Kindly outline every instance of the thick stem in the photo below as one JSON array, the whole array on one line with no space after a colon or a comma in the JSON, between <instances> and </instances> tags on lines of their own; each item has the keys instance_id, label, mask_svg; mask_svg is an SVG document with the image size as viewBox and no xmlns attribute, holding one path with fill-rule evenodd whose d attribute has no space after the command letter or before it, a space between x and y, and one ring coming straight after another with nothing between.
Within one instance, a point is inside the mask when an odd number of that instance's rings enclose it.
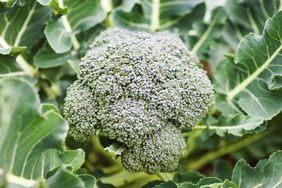
<instances>
[{"instance_id":1,"label":"thick stem","mask_svg":"<svg viewBox=\"0 0 282 188\"><path fill-rule=\"evenodd\" d=\"M35 68L26 61L22 55L18 55L16 59L17 64L19 65L24 72L33 77L34 76L36 75L37 71L37 69ZM5 48L11 48L11 47L5 40L1 35L0 37L0 45L1 45Z\"/></svg>"},{"instance_id":2,"label":"thick stem","mask_svg":"<svg viewBox=\"0 0 282 188\"><path fill-rule=\"evenodd\" d=\"M204 166L208 163L217 159L229 153L235 152L236 151L266 136L273 132L275 129L270 127L270 128L265 131L262 132L248 137L237 142L218 149L210 152L196 160L186 165L186 168L190 170L197 170Z\"/></svg>"},{"instance_id":3,"label":"thick stem","mask_svg":"<svg viewBox=\"0 0 282 188\"><path fill-rule=\"evenodd\" d=\"M107 13L112 11L113 7L112 0L100 0L101 7L103 8L106 13L107 11Z\"/></svg>"},{"instance_id":4,"label":"thick stem","mask_svg":"<svg viewBox=\"0 0 282 188\"><path fill-rule=\"evenodd\" d=\"M36 75L38 70L31 65L26 61L22 55L18 55L16 59L17 64L21 67L23 71L27 73L29 75L33 77Z\"/></svg>"},{"instance_id":5,"label":"thick stem","mask_svg":"<svg viewBox=\"0 0 282 188\"><path fill-rule=\"evenodd\" d=\"M68 20L67 16L65 15L62 16L62 21L65 28L68 33L72 33L72 29ZM76 37L74 36L76 35L72 35L71 38L71 42L74 49L77 50L80 48L80 45ZM59 1L59 6L62 7L64 7L63 0L59 0L58 3Z\"/></svg>"},{"instance_id":6,"label":"thick stem","mask_svg":"<svg viewBox=\"0 0 282 188\"><path fill-rule=\"evenodd\" d=\"M100 178L100 182L108 184L106 183L112 184L117 187L128 187L125 185L129 185L133 183L134 182L139 181L142 179L146 180L144 181L146 182L142 182L143 185L150 181L152 181L158 179L158 178L155 174L153 175L147 174L143 172L133 173L131 173L125 170L124 170L117 173L116 174L106 177L104 177ZM131 185L130 187L136 187ZM139 185L138 187L140 187Z\"/></svg>"},{"instance_id":7,"label":"thick stem","mask_svg":"<svg viewBox=\"0 0 282 188\"><path fill-rule=\"evenodd\" d=\"M159 21L160 13L160 0L153 0L152 7L151 22L151 30L153 31L157 31L160 27L160 19Z\"/></svg>"}]
</instances>

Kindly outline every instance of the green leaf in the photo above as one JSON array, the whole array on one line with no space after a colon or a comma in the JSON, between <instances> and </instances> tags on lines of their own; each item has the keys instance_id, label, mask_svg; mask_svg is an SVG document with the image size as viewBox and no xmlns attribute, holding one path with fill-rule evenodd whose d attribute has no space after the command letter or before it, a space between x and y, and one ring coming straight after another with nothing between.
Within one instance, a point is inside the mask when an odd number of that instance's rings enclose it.
<instances>
[{"instance_id":1,"label":"green leaf","mask_svg":"<svg viewBox=\"0 0 282 188\"><path fill-rule=\"evenodd\" d=\"M224 173L221 179L213 177L208 177L200 176L196 173L187 173L189 178L184 179L176 184L178 188L239 188L262 187L282 187L282 181L281 179L282 175L282 151L277 151L269 157L269 159L260 160L254 168L247 164L245 160L240 160L236 165L233 170L231 181L225 180ZM154 187L176 187L175 182L170 181L163 183ZM221 173L227 172L221 169Z\"/></svg>"},{"instance_id":2,"label":"green leaf","mask_svg":"<svg viewBox=\"0 0 282 188\"><path fill-rule=\"evenodd\" d=\"M7 49L14 47L27 46L28 50L36 43L37 43L39 39L43 37L42 29L46 22L51 12L51 9L43 6L39 4L34 0L28 0L23 7L15 7L10 9L1 16L0 17L0 48Z\"/></svg>"},{"instance_id":3,"label":"green leaf","mask_svg":"<svg viewBox=\"0 0 282 188\"><path fill-rule=\"evenodd\" d=\"M171 25L178 23L183 16L188 14L192 12L192 9L204 1L202 0L187 1L177 0L172 2L163 0L155 0L151 1L149 0L145 0L140 2L142 10L141 12L136 5L130 12L125 12L129 9L120 8L116 9L113 13L113 22L115 26L136 30L144 30L155 31L166 28Z\"/></svg>"},{"instance_id":4,"label":"green leaf","mask_svg":"<svg viewBox=\"0 0 282 188\"><path fill-rule=\"evenodd\" d=\"M160 184L164 182L160 180L155 180L150 182L149 182L140 188L150 188L155 187L155 186Z\"/></svg>"},{"instance_id":5,"label":"green leaf","mask_svg":"<svg viewBox=\"0 0 282 188\"><path fill-rule=\"evenodd\" d=\"M24 79L29 81L30 83L34 83L37 81L36 78L31 77L27 72L23 71L22 67L18 66L20 65L16 63L16 58L11 56L3 55L0 54L0 78L5 77L11 77L15 76L20 77Z\"/></svg>"},{"instance_id":6,"label":"green leaf","mask_svg":"<svg viewBox=\"0 0 282 188\"><path fill-rule=\"evenodd\" d=\"M171 32L175 32L179 33L179 35L183 37L185 41L189 40L187 38L190 31L191 29L192 31L193 24L203 19L203 18L205 14L206 7L204 3L199 3L201 4L196 5L189 13L181 17L176 18L169 21L162 25L160 29L163 30L170 30Z\"/></svg>"},{"instance_id":7,"label":"green leaf","mask_svg":"<svg viewBox=\"0 0 282 188\"><path fill-rule=\"evenodd\" d=\"M205 177L205 176L200 174L197 172L189 172L185 174L177 174L174 179L174 181L177 185L177 188L237 188L236 184L228 180L223 181L224 179L223 180L215 177ZM164 185L168 185L169 184L163 183ZM225 171L221 172L224 173L224 172Z\"/></svg>"},{"instance_id":8,"label":"green leaf","mask_svg":"<svg viewBox=\"0 0 282 188\"><path fill-rule=\"evenodd\" d=\"M82 174L77 176L83 181L85 188L93 188L95 184L96 180L95 177L92 176L88 174Z\"/></svg>"},{"instance_id":9,"label":"green leaf","mask_svg":"<svg viewBox=\"0 0 282 188\"><path fill-rule=\"evenodd\" d=\"M49 6L51 7L58 12L62 14L66 14L68 11L69 10L65 7L61 7L58 2L57 0L37 0L37 2L45 6Z\"/></svg>"},{"instance_id":10,"label":"green leaf","mask_svg":"<svg viewBox=\"0 0 282 188\"><path fill-rule=\"evenodd\" d=\"M201 179L205 176L203 175L198 172L191 171L193 172L189 172L181 174L176 174L173 180L177 183L190 182L195 184Z\"/></svg>"},{"instance_id":11,"label":"green leaf","mask_svg":"<svg viewBox=\"0 0 282 188\"><path fill-rule=\"evenodd\" d=\"M225 180L222 185L221 188L241 188L239 187L235 184L235 183L228 180Z\"/></svg>"},{"instance_id":12,"label":"green leaf","mask_svg":"<svg viewBox=\"0 0 282 188\"><path fill-rule=\"evenodd\" d=\"M267 20L264 29L263 34L259 36L252 34L247 35L240 43L236 53L235 60L233 61L223 61L219 65L215 74L216 83L215 88L218 92L223 94L217 104L218 107L226 113L237 111L240 112L242 110L251 116L257 116L267 120L269 120L280 112L282 107L282 99L281 101L282 93L278 90L271 90L271 87L274 87L271 81L273 74L282 74L282 68L281 64L282 58L281 54L282 46L282 27L279 26L282 21L282 11L279 11L274 17ZM230 108L227 112L226 108L222 108L224 104Z\"/></svg>"},{"instance_id":13,"label":"green leaf","mask_svg":"<svg viewBox=\"0 0 282 188\"><path fill-rule=\"evenodd\" d=\"M51 188L61 187L76 188L85 187L83 181L78 177L73 174L69 171L61 168L53 175L49 178L47 179L46 184Z\"/></svg>"},{"instance_id":14,"label":"green leaf","mask_svg":"<svg viewBox=\"0 0 282 188\"><path fill-rule=\"evenodd\" d=\"M82 164L84 160L84 153L82 150L68 151L64 151L64 140L66 136L68 128L67 122L63 119L54 105L39 105L39 98L32 86L26 81L22 79L12 78L5 78L0 80L0 168L7 172L17 176L23 177L27 179L32 179L45 178L47 173L61 166L70 166L73 170L77 170Z\"/></svg>"},{"instance_id":15,"label":"green leaf","mask_svg":"<svg viewBox=\"0 0 282 188\"><path fill-rule=\"evenodd\" d=\"M216 45L216 41L221 37L221 35L226 18L223 8L217 8L212 11L212 15L209 23L205 23L205 22L201 20L193 23L193 28L188 32L191 33L188 37L189 37L189 46L191 47L191 51L197 54L198 58L202 60L206 60L209 55L211 51L211 46L215 46Z\"/></svg>"},{"instance_id":16,"label":"green leaf","mask_svg":"<svg viewBox=\"0 0 282 188\"><path fill-rule=\"evenodd\" d=\"M7 76L12 74L13 75L15 73L20 73L26 75L21 69L18 65L18 64L15 63L15 58L8 56L0 55L0 77L2 77Z\"/></svg>"},{"instance_id":17,"label":"green leaf","mask_svg":"<svg viewBox=\"0 0 282 188\"><path fill-rule=\"evenodd\" d=\"M217 125L200 126L196 126L195 129L204 129L207 131L213 131L218 135L223 137L229 134L236 136L242 136L245 134L253 132L259 127L263 124L263 119L259 117L247 117L243 115L236 115L231 117L221 116L218 120ZM213 134L207 134L210 136Z\"/></svg>"},{"instance_id":18,"label":"green leaf","mask_svg":"<svg viewBox=\"0 0 282 188\"><path fill-rule=\"evenodd\" d=\"M281 74L277 73L279 74L274 74L271 76L271 80L269 84L270 85L268 85L271 90L277 90L282 88L282 74Z\"/></svg>"},{"instance_id":19,"label":"green leaf","mask_svg":"<svg viewBox=\"0 0 282 188\"><path fill-rule=\"evenodd\" d=\"M39 188L46 187L51 188L64 187L66 186L72 188L89 188L94 187L96 180L93 176L84 174L82 175L78 175L70 172L70 171L63 168L60 168L45 181L40 179L35 181L36 180L31 180L20 177L14 176L13 174L5 173L0 169L0 184L1 188L11 187L24 188Z\"/></svg>"},{"instance_id":20,"label":"green leaf","mask_svg":"<svg viewBox=\"0 0 282 188\"><path fill-rule=\"evenodd\" d=\"M270 156L269 159L265 160L261 160L254 168L250 167L244 160L239 161L236 165L233 172L232 179L235 183L237 183L240 188L259 187L281 187L282 185L282 179L281 181L282 173L282 151L278 151Z\"/></svg>"},{"instance_id":21,"label":"green leaf","mask_svg":"<svg viewBox=\"0 0 282 188\"><path fill-rule=\"evenodd\" d=\"M68 7L68 14L63 16L57 20L51 20L46 27L44 32L47 38L48 42L54 51L58 53L62 53L70 50L72 45L77 51L79 49L80 45L75 37L75 35L83 31L87 30L101 22L106 18L106 13L102 9L98 0L90 0L80 1L64 0L64 6Z\"/></svg>"},{"instance_id":22,"label":"green leaf","mask_svg":"<svg viewBox=\"0 0 282 188\"><path fill-rule=\"evenodd\" d=\"M187 182L180 184L178 184L177 188L222 188L228 183L226 182L221 182L223 181L219 179L214 177L205 177L201 179L196 183L188 182ZM228 182L230 186L231 183L232 182ZM234 183L234 188L235 188L236 185Z\"/></svg>"},{"instance_id":23,"label":"green leaf","mask_svg":"<svg viewBox=\"0 0 282 188\"><path fill-rule=\"evenodd\" d=\"M167 181L167 182L159 184L154 186L154 188L177 188L177 185L172 181Z\"/></svg>"},{"instance_id":24,"label":"green leaf","mask_svg":"<svg viewBox=\"0 0 282 188\"><path fill-rule=\"evenodd\" d=\"M64 2L67 7L69 8L69 12L67 15L67 19L71 27L73 32L76 33L82 31L84 31L96 25L104 20L106 16L106 13L101 9L99 0L88 0L77 2L78 1L66 0Z\"/></svg>"},{"instance_id":25,"label":"green leaf","mask_svg":"<svg viewBox=\"0 0 282 188\"><path fill-rule=\"evenodd\" d=\"M123 2L119 5L119 9L120 7L123 11L127 12L131 11L135 4L139 3L139 0L128 0L124 1L121 1Z\"/></svg>"},{"instance_id":26,"label":"green leaf","mask_svg":"<svg viewBox=\"0 0 282 188\"><path fill-rule=\"evenodd\" d=\"M260 34L264 27L264 22L278 11L281 1L277 0L259 0L255 1L251 0L239 0L241 1L233 0L227 0L224 7L227 13L229 20L226 25L226 31L224 37L228 43L235 47L244 36L251 32L258 34Z\"/></svg>"},{"instance_id":27,"label":"green leaf","mask_svg":"<svg viewBox=\"0 0 282 188\"><path fill-rule=\"evenodd\" d=\"M53 20L49 21L44 31L46 37L49 43L52 48L57 53L63 53L69 51L72 45L71 42L71 36L72 34L66 31L64 26L62 16L61 18L57 20Z\"/></svg>"},{"instance_id":28,"label":"green leaf","mask_svg":"<svg viewBox=\"0 0 282 188\"><path fill-rule=\"evenodd\" d=\"M63 53L58 54L53 51L47 44L46 46L40 49L34 57L34 63L37 67L42 68L47 68L56 67L62 65L66 63L70 60L75 60L75 57L70 54L69 52Z\"/></svg>"}]
</instances>

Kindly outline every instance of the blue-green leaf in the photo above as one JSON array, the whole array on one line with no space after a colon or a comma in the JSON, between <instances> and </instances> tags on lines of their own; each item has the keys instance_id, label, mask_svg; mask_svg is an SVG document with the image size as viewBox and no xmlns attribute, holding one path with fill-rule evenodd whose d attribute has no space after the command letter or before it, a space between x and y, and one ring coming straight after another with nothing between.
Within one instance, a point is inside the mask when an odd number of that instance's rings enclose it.
<instances>
[{"instance_id":1,"label":"blue-green leaf","mask_svg":"<svg viewBox=\"0 0 282 188\"><path fill-rule=\"evenodd\" d=\"M270 158L265 160L262 160L253 168L246 163L246 161L242 160L237 163L235 167L233 172L232 179L235 183L237 183L240 188L259 187L270 187L272 188L277 187L277 188L282 186L282 152L278 151L270 156Z\"/></svg>"},{"instance_id":2,"label":"blue-green leaf","mask_svg":"<svg viewBox=\"0 0 282 188\"><path fill-rule=\"evenodd\" d=\"M34 88L25 80L16 78L4 78L0 80L0 168L5 171L17 176L35 180L39 178L43 179L46 178L47 173L61 166L69 166L75 171L81 166L84 161L84 152L81 150L65 151L64 142L68 128L67 122L63 119L54 105L40 105L39 98Z\"/></svg>"},{"instance_id":3,"label":"blue-green leaf","mask_svg":"<svg viewBox=\"0 0 282 188\"><path fill-rule=\"evenodd\" d=\"M74 1L70 0L65 0L63 5L60 6L66 6L68 9L68 14L64 15L60 18L56 20L51 20L45 29L45 34L50 45L54 51L58 53L62 53L70 50L72 45L76 51L80 48L80 45L75 37L75 35L83 31L87 30L101 22L106 18L106 14L100 6L100 2L97 0Z\"/></svg>"},{"instance_id":4,"label":"blue-green leaf","mask_svg":"<svg viewBox=\"0 0 282 188\"><path fill-rule=\"evenodd\" d=\"M281 64L282 58L281 54L282 50L282 27L280 27L280 23L282 23L282 11L279 11L274 17L267 20L264 29L263 34L259 36L252 34L247 35L240 43L234 60L224 61L220 64L215 74L216 82L215 88L217 92L223 94L218 101L220 105L216 105L225 113L233 113L235 112L240 113L241 109L249 115L252 116L257 116L267 120L269 120L280 112L282 107L282 99L281 101L282 94L280 90L273 90L276 86L271 82L273 75L282 74L282 68ZM229 107L229 109L223 108L224 104Z\"/></svg>"}]
</instances>

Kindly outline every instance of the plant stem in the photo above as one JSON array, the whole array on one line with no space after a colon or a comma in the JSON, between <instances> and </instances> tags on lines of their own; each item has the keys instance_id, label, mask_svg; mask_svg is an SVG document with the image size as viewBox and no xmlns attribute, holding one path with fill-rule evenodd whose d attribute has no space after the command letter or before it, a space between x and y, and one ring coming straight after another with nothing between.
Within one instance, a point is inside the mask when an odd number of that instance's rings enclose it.
<instances>
[{"instance_id":1,"label":"plant stem","mask_svg":"<svg viewBox=\"0 0 282 188\"><path fill-rule=\"evenodd\" d=\"M160 0L153 0L152 7L151 22L151 30L153 31L157 31L160 27L160 19L159 21L160 13Z\"/></svg>"},{"instance_id":2,"label":"plant stem","mask_svg":"<svg viewBox=\"0 0 282 188\"><path fill-rule=\"evenodd\" d=\"M5 77L18 76L24 76L29 75L25 72L10 72L12 73L0 74L0 77Z\"/></svg>"},{"instance_id":3,"label":"plant stem","mask_svg":"<svg viewBox=\"0 0 282 188\"><path fill-rule=\"evenodd\" d=\"M24 71L25 72L29 75L33 77L37 74L37 69L35 68L26 61L22 55L18 55L16 59L17 64L21 67Z\"/></svg>"},{"instance_id":4,"label":"plant stem","mask_svg":"<svg viewBox=\"0 0 282 188\"><path fill-rule=\"evenodd\" d=\"M112 18L113 20L112 16L113 4L112 0L100 0L101 6L104 10L106 13L107 11L107 16L105 20L105 24L107 28L111 27L113 26L113 22Z\"/></svg>"},{"instance_id":5,"label":"plant stem","mask_svg":"<svg viewBox=\"0 0 282 188\"><path fill-rule=\"evenodd\" d=\"M116 160L115 162L112 158L112 157L109 152L105 151L104 147L101 144L98 136L92 136L91 143L92 143L94 152L98 155L103 159L108 162L112 165L115 165Z\"/></svg>"},{"instance_id":6,"label":"plant stem","mask_svg":"<svg viewBox=\"0 0 282 188\"><path fill-rule=\"evenodd\" d=\"M26 61L22 55L19 55L16 57L16 61L17 63L21 68L24 72L33 77L34 76L37 74L37 69L35 68ZM1 35L0 38L0 45L4 46L2 47L9 49L7 48L12 48L5 40Z\"/></svg>"},{"instance_id":7,"label":"plant stem","mask_svg":"<svg viewBox=\"0 0 282 188\"><path fill-rule=\"evenodd\" d=\"M65 28L67 32L72 34L71 39L71 42L74 49L77 50L80 48L80 45L77 39L73 33L72 35L73 32L67 17L68 16L64 15L60 18L62 18L62 21ZM58 2L60 7L64 7L63 0L59 0Z\"/></svg>"},{"instance_id":8,"label":"plant stem","mask_svg":"<svg viewBox=\"0 0 282 188\"><path fill-rule=\"evenodd\" d=\"M192 129L195 130L206 130L204 129L214 130L222 127L220 126L216 126L202 125L197 125Z\"/></svg>"},{"instance_id":9,"label":"plant stem","mask_svg":"<svg viewBox=\"0 0 282 188\"><path fill-rule=\"evenodd\" d=\"M120 172L110 176L106 177L99 178L102 183L109 183L117 187L120 187L126 185L124 184L129 184L135 181L137 181L144 178L147 181L152 181L157 179L157 177L158 176L154 175L147 174L143 172L133 173L131 173L125 170L120 171Z\"/></svg>"},{"instance_id":10,"label":"plant stem","mask_svg":"<svg viewBox=\"0 0 282 188\"><path fill-rule=\"evenodd\" d=\"M112 0L100 0L101 7L105 10L103 11L110 12L111 12L113 8Z\"/></svg>"},{"instance_id":11,"label":"plant stem","mask_svg":"<svg viewBox=\"0 0 282 188\"><path fill-rule=\"evenodd\" d=\"M197 170L204 166L209 162L213 161L218 158L227 154L230 153L234 152L254 142L268 135L274 131L275 129L270 127L270 128L260 133L252 135L235 143L234 143L218 149L214 151L212 151L205 155L201 157L197 160L193 161L193 163L190 163L186 165L186 168L190 170Z\"/></svg>"}]
</instances>

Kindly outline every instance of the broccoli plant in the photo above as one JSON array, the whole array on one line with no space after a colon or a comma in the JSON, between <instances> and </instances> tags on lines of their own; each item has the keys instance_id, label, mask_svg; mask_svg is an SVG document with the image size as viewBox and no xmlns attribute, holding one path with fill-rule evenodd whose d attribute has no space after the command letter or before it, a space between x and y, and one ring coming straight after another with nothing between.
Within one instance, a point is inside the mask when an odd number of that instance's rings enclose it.
<instances>
[{"instance_id":1,"label":"broccoli plant","mask_svg":"<svg viewBox=\"0 0 282 188\"><path fill-rule=\"evenodd\" d=\"M0 0L0 188L18 187L25 188L58 188L62 187L75 188L203 188L211 187L224 188L281 188L282 166L281 114L282 106L282 0L173 0L85 0L81 1L67 0Z\"/></svg>"}]
</instances>

